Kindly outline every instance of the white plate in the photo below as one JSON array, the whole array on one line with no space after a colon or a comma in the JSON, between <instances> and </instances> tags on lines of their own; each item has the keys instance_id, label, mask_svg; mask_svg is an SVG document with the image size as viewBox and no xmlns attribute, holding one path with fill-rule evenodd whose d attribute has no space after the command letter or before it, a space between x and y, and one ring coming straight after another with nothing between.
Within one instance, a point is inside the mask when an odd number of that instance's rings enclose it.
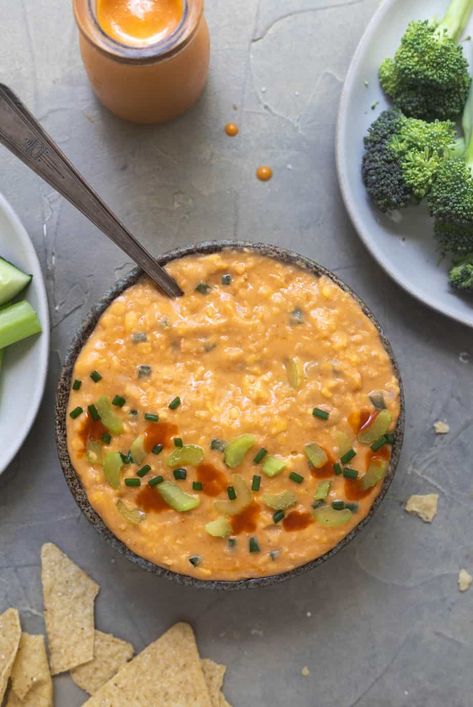
<instances>
[{"instance_id":1,"label":"white plate","mask_svg":"<svg viewBox=\"0 0 473 707\"><path fill-rule=\"evenodd\" d=\"M25 293L25 297L37 312L43 328L43 333L7 348L5 355L4 364L0 373L0 474L6 469L22 445L36 417L44 390L48 363L49 343L49 319L47 297L40 265L33 246L21 222L5 198L0 193L0 255L13 263L22 270L33 275L33 279Z\"/></svg>"},{"instance_id":2,"label":"white plate","mask_svg":"<svg viewBox=\"0 0 473 707\"><path fill-rule=\"evenodd\" d=\"M425 207L412 207L402 212L402 220L398 223L374 209L369 203L361 176L361 164L363 149L363 138L372 122L388 104L378 82L378 67L385 57L392 56L409 21L443 15L448 0L386 0L373 17L355 53L346 78L340 104L337 132L337 168L342 195L353 224L367 247L386 272L411 294L429 306L454 319L473 327L473 299L456 295L447 285L448 260L440 261L433 234L433 225ZM473 51L472 42L464 42L466 56ZM371 106L376 100L380 102L373 111ZM472 20L464 33L469 35Z\"/></svg>"}]
</instances>

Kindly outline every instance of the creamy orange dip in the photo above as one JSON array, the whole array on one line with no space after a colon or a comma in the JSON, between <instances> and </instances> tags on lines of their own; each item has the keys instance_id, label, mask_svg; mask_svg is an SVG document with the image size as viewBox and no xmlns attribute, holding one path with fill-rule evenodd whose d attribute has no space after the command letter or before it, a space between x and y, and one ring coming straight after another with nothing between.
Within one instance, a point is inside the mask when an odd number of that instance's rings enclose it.
<instances>
[{"instance_id":1,"label":"creamy orange dip","mask_svg":"<svg viewBox=\"0 0 473 707\"><path fill-rule=\"evenodd\" d=\"M200 578L234 580L284 572L319 557L337 544L366 516L379 492L389 461L399 410L399 384L377 330L352 296L327 277L316 278L308 271L247 251L224 251L216 254L191 256L171 262L167 267L186 293L180 299L168 300L145 277L118 297L103 314L76 361L68 413L68 445L70 457L92 505L113 533L138 555L174 571Z\"/></svg>"}]
</instances>

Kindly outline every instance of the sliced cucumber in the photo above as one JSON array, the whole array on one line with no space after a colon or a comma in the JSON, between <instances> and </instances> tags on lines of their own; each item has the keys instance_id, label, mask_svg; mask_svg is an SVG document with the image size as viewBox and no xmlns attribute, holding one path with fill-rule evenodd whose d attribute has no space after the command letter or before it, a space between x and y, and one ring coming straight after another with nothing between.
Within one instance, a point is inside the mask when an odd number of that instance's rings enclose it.
<instances>
[{"instance_id":1,"label":"sliced cucumber","mask_svg":"<svg viewBox=\"0 0 473 707\"><path fill-rule=\"evenodd\" d=\"M32 280L32 276L21 271L8 261L0 257L0 305L8 302L25 289Z\"/></svg>"},{"instance_id":2,"label":"sliced cucumber","mask_svg":"<svg viewBox=\"0 0 473 707\"><path fill-rule=\"evenodd\" d=\"M0 349L4 348L19 341L35 334L41 333L42 329L36 313L29 303L25 301L21 301L0 310Z\"/></svg>"}]
</instances>

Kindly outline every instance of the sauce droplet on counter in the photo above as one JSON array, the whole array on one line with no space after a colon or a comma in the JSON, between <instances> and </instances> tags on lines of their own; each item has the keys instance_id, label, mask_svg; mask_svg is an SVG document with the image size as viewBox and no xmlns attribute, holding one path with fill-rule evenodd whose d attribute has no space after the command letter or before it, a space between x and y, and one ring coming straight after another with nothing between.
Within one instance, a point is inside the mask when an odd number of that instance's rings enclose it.
<instances>
[{"instance_id":1,"label":"sauce droplet on counter","mask_svg":"<svg viewBox=\"0 0 473 707\"><path fill-rule=\"evenodd\" d=\"M113 39L127 46L149 46L171 35L180 23L183 15L183 0L97 0L96 7L96 14L97 20L102 30Z\"/></svg>"},{"instance_id":2,"label":"sauce droplet on counter","mask_svg":"<svg viewBox=\"0 0 473 707\"><path fill-rule=\"evenodd\" d=\"M264 182L268 181L272 178L273 174L273 173L272 169L268 166L263 166L265 165L258 167L257 172L256 170L256 175L259 180Z\"/></svg>"},{"instance_id":3,"label":"sauce droplet on counter","mask_svg":"<svg viewBox=\"0 0 473 707\"><path fill-rule=\"evenodd\" d=\"M225 125L224 130L227 136L232 137L236 137L239 133L239 127L234 123L230 122Z\"/></svg>"}]
</instances>

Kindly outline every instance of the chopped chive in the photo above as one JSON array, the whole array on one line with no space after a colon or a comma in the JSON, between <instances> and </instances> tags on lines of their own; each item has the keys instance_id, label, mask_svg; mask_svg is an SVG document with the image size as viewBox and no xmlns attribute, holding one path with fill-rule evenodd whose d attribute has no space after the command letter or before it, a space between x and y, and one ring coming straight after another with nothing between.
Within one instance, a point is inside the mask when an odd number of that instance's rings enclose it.
<instances>
[{"instance_id":1,"label":"chopped chive","mask_svg":"<svg viewBox=\"0 0 473 707\"><path fill-rule=\"evenodd\" d=\"M358 477L358 471L354 469L347 467L346 466L343 470L343 474L344 478L355 479Z\"/></svg>"},{"instance_id":2,"label":"chopped chive","mask_svg":"<svg viewBox=\"0 0 473 707\"><path fill-rule=\"evenodd\" d=\"M313 416L320 419L325 421L329 419L330 413L326 411L319 408L315 407L312 412Z\"/></svg>"},{"instance_id":3,"label":"chopped chive","mask_svg":"<svg viewBox=\"0 0 473 707\"><path fill-rule=\"evenodd\" d=\"M316 509L322 506L326 505L325 501L320 499L316 500L312 503L312 508L315 509Z\"/></svg>"},{"instance_id":4,"label":"chopped chive","mask_svg":"<svg viewBox=\"0 0 473 707\"><path fill-rule=\"evenodd\" d=\"M279 557L280 553L280 551L278 550L271 550L269 554L270 558L274 561L275 560Z\"/></svg>"},{"instance_id":5,"label":"chopped chive","mask_svg":"<svg viewBox=\"0 0 473 707\"><path fill-rule=\"evenodd\" d=\"M282 510L277 510L273 515L273 522L276 524L282 520L283 520L285 516L285 512Z\"/></svg>"},{"instance_id":6,"label":"chopped chive","mask_svg":"<svg viewBox=\"0 0 473 707\"><path fill-rule=\"evenodd\" d=\"M97 371L95 370L90 373L90 378L94 381L92 382L98 383L101 379L102 381L102 375Z\"/></svg>"},{"instance_id":7,"label":"chopped chive","mask_svg":"<svg viewBox=\"0 0 473 707\"><path fill-rule=\"evenodd\" d=\"M187 470L184 468L178 468L173 471L174 478L177 480L185 480L187 477Z\"/></svg>"},{"instance_id":8,"label":"chopped chive","mask_svg":"<svg viewBox=\"0 0 473 707\"><path fill-rule=\"evenodd\" d=\"M237 540L236 542L236 538L231 537L227 539L227 543L230 548L232 549L236 546Z\"/></svg>"},{"instance_id":9,"label":"chopped chive","mask_svg":"<svg viewBox=\"0 0 473 707\"><path fill-rule=\"evenodd\" d=\"M155 422L155 423L159 421L159 415L154 413L145 413L144 415L144 419L151 422Z\"/></svg>"},{"instance_id":10,"label":"chopped chive","mask_svg":"<svg viewBox=\"0 0 473 707\"><path fill-rule=\"evenodd\" d=\"M75 419L80 416L83 412L83 408L79 406L78 406L70 412L70 417L73 419Z\"/></svg>"},{"instance_id":11,"label":"chopped chive","mask_svg":"<svg viewBox=\"0 0 473 707\"><path fill-rule=\"evenodd\" d=\"M77 379L75 379L72 385L72 389L76 391L77 391L81 388L82 382L81 380Z\"/></svg>"},{"instance_id":12,"label":"chopped chive","mask_svg":"<svg viewBox=\"0 0 473 707\"><path fill-rule=\"evenodd\" d=\"M108 445L110 444L112 439L111 435L107 432L106 432L102 434L101 439L104 443L104 444Z\"/></svg>"},{"instance_id":13,"label":"chopped chive","mask_svg":"<svg viewBox=\"0 0 473 707\"><path fill-rule=\"evenodd\" d=\"M232 282L232 276L229 274L223 274L221 278L221 283L224 285L230 285Z\"/></svg>"},{"instance_id":14,"label":"chopped chive","mask_svg":"<svg viewBox=\"0 0 473 707\"><path fill-rule=\"evenodd\" d=\"M256 538L252 536L249 540L249 552L252 553L259 553L260 551L260 547Z\"/></svg>"},{"instance_id":15,"label":"chopped chive","mask_svg":"<svg viewBox=\"0 0 473 707\"><path fill-rule=\"evenodd\" d=\"M229 486L228 488L227 486L227 494L229 499L231 500L235 500L237 497L237 495L234 487L233 486Z\"/></svg>"},{"instance_id":16,"label":"chopped chive","mask_svg":"<svg viewBox=\"0 0 473 707\"><path fill-rule=\"evenodd\" d=\"M340 500L334 500L331 505L334 510L342 510L345 508L345 504L344 501Z\"/></svg>"},{"instance_id":17,"label":"chopped chive","mask_svg":"<svg viewBox=\"0 0 473 707\"><path fill-rule=\"evenodd\" d=\"M333 468L335 475L341 475L343 470L342 469L341 465L339 463L335 463L334 465L333 463Z\"/></svg>"},{"instance_id":18,"label":"chopped chive","mask_svg":"<svg viewBox=\"0 0 473 707\"><path fill-rule=\"evenodd\" d=\"M130 452L126 453L128 454L120 453L120 454L123 464L131 464L132 462L132 457Z\"/></svg>"},{"instance_id":19,"label":"chopped chive","mask_svg":"<svg viewBox=\"0 0 473 707\"><path fill-rule=\"evenodd\" d=\"M213 451L214 450L223 452L224 451L226 447L226 443L222 440L216 438L211 440L210 447Z\"/></svg>"},{"instance_id":20,"label":"chopped chive","mask_svg":"<svg viewBox=\"0 0 473 707\"><path fill-rule=\"evenodd\" d=\"M137 487L141 486L141 480L138 478L126 478L124 481L125 485L131 487Z\"/></svg>"},{"instance_id":21,"label":"chopped chive","mask_svg":"<svg viewBox=\"0 0 473 707\"><path fill-rule=\"evenodd\" d=\"M196 567L201 563L202 559L200 556L193 556L189 558L189 562L195 567Z\"/></svg>"},{"instance_id":22,"label":"chopped chive","mask_svg":"<svg viewBox=\"0 0 473 707\"><path fill-rule=\"evenodd\" d=\"M182 448L183 446L183 442L182 438L176 437L178 438L174 438L174 444L176 448Z\"/></svg>"},{"instance_id":23,"label":"chopped chive","mask_svg":"<svg viewBox=\"0 0 473 707\"><path fill-rule=\"evenodd\" d=\"M298 484L299 484L303 483L304 479L304 477L296 472L291 472L289 475L289 479Z\"/></svg>"},{"instance_id":24,"label":"chopped chive","mask_svg":"<svg viewBox=\"0 0 473 707\"><path fill-rule=\"evenodd\" d=\"M126 401L126 400L123 396L117 395L112 399L112 405L122 408Z\"/></svg>"},{"instance_id":25,"label":"chopped chive","mask_svg":"<svg viewBox=\"0 0 473 707\"><path fill-rule=\"evenodd\" d=\"M198 491L199 491L203 490L203 486L202 482L198 481L194 481L192 484L192 486L193 490Z\"/></svg>"},{"instance_id":26,"label":"chopped chive","mask_svg":"<svg viewBox=\"0 0 473 707\"><path fill-rule=\"evenodd\" d=\"M143 467L136 472L136 475L141 478L142 477L143 477L151 471L151 466L149 465L144 465Z\"/></svg>"},{"instance_id":27,"label":"chopped chive","mask_svg":"<svg viewBox=\"0 0 473 707\"><path fill-rule=\"evenodd\" d=\"M386 432L385 437L387 441L390 445L394 444L396 437L397 436L393 433L387 433Z\"/></svg>"},{"instance_id":28,"label":"chopped chive","mask_svg":"<svg viewBox=\"0 0 473 707\"><path fill-rule=\"evenodd\" d=\"M138 415L138 411L136 409L132 409L129 411L129 415L133 416L137 416Z\"/></svg>"},{"instance_id":29,"label":"chopped chive","mask_svg":"<svg viewBox=\"0 0 473 707\"><path fill-rule=\"evenodd\" d=\"M160 484L164 481L164 477L160 475L159 475L152 478L148 481L148 486L152 487L156 486Z\"/></svg>"},{"instance_id":30,"label":"chopped chive","mask_svg":"<svg viewBox=\"0 0 473 707\"><path fill-rule=\"evenodd\" d=\"M212 289L210 285L204 282L200 282L195 288L195 291L199 292L200 294L207 295L210 291Z\"/></svg>"},{"instance_id":31,"label":"chopped chive","mask_svg":"<svg viewBox=\"0 0 473 707\"><path fill-rule=\"evenodd\" d=\"M101 419L97 409L95 405L93 404L92 404L88 406L88 411L93 420L93 421L97 422Z\"/></svg>"},{"instance_id":32,"label":"chopped chive","mask_svg":"<svg viewBox=\"0 0 473 707\"><path fill-rule=\"evenodd\" d=\"M162 444L156 444L151 450L153 454L158 455L161 453L164 447L164 445Z\"/></svg>"},{"instance_id":33,"label":"chopped chive","mask_svg":"<svg viewBox=\"0 0 473 707\"><path fill-rule=\"evenodd\" d=\"M348 463L350 460L356 456L356 453L354 449L350 449L341 457L340 461L344 464Z\"/></svg>"},{"instance_id":34,"label":"chopped chive","mask_svg":"<svg viewBox=\"0 0 473 707\"><path fill-rule=\"evenodd\" d=\"M177 409L181 404L181 400L179 396L177 396L170 402L168 407L173 410Z\"/></svg>"},{"instance_id":35,"label":"chopped chive","mask_svg":"<svg viewBox=\"0 0 473 707\"><path fill-rule=\"evenodd\" d=\"M260 489L261 480L261 476L257 475L254 475L252 480L252 484L251 489L254 491L259 491Z\"/></svg>"},{"instance_id":36,"label":"chopped chive","mask_svg":"<svg viewBox=\"0 0 473 707\"><path fill-rule=\"evenodd\" d=\"M388 441L385 435L383 435L374 442L371 446L371 450L373 451L377 451L389 442Z\"/></svg>"},{"instance_id":37,"label":"chopped chive","mask_svg":"<svg viewBox=\"0 0 473 707\"><path fill-rule=\"evenodd\" d=\"M356 512L358 511L359 505L356 503L345 503L345 508L355 513Z\"/></svg>"},{"instance_id":38,"label":"chopped chive","mask_svg":"<svg viewBox=\"0 0 473 707\"><path fill-rule=\"evenodd\" d=\"M267 454L267 450L264 448L260 448L259 450L253 459L254 464L258 464L265 458Z\"/></svg>"},{"instance_id":39,"label":"chopped chive","mask_svg":"<svg viewBox=\"0 0 473 707\"><path fill-rule=\"evenodd\" d=\"M138 368L138 377L139 379L146 378L151 376L152 370L150 366L148 365L139 365Z\"/></svg>"},{"instance_id":40,"label":"chopped chive","mask_svg":"<svg viewBox=\"0 0 473 707\"><path fill-rule=\"evenodd\" d=\"M136 332L132 334L132 339L133 343L140 343L145 342L147 341L147 337L146 333L142 332Z\"/></svg>"}]
</instances>

